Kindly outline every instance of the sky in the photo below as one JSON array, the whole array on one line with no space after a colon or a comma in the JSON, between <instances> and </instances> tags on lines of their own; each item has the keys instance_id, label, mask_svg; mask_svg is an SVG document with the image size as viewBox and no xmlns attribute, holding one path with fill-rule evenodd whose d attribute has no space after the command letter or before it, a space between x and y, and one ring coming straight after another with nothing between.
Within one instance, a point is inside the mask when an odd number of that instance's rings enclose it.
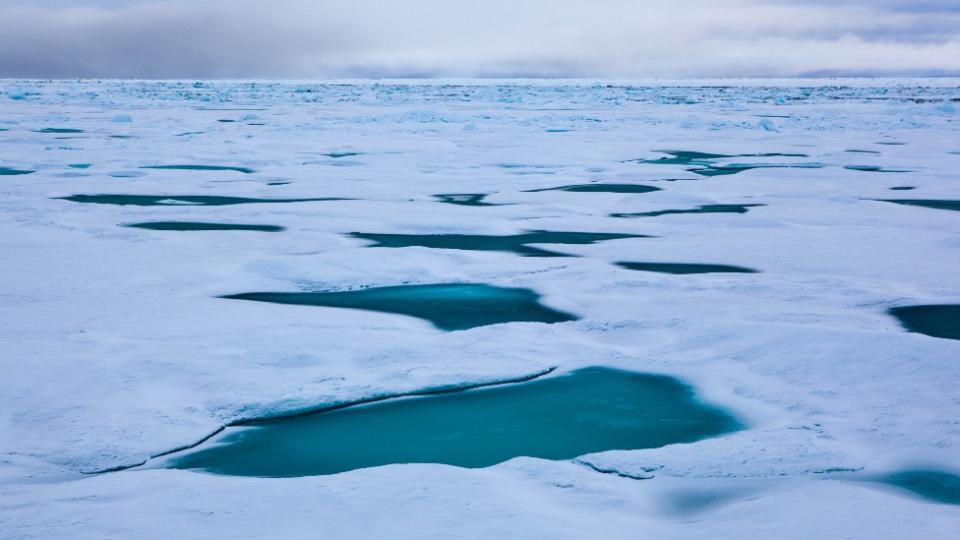
<instances>
[{"instance_id":1,"label":"sky","mask_svg":"<svg viewBox=\"0 0 960 540\"><path fill-rule=\"evenodd\" d=\"M456 77L683 78L846 76L960 76L960 0L295 0L0 0L0 77L51 78L327 78Z\"/></svg>"}]
</instances>

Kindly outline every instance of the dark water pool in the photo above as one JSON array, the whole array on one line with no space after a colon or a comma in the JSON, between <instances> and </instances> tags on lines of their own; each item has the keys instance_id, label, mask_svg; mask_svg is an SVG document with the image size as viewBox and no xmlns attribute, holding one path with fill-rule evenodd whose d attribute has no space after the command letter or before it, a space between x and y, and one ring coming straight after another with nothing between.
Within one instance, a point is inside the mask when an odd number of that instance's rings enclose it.
<instances>
[{"instance_id":1,"label":"dark water pool","mask_svg":"<svg viewBox=\"0 0 960 540\"><path fill-rule=\"evenodd\" d=\"M749 268L737 266L716 264L676 263L632 262L620 262L616 265L630 270L654 272L683 275L688 274L721 273L757 273L757 271Z\"/></svg>"},{"instance_id":2,"label":"dark water pool","mask_svg":"<svg viewBox=\"0 0 960 540\"><path fill-rule=\"evenodd\" d=\"M688 171L703 176L708 177L737 174L748 170L760 168L774 168L793 167L816 168L823 167L819 164L799 164L795 165L758 163L754 164L734 164L720 165L716 164L716 160L736 158L763 158L776 157L805 158L810 156L805 154L793 153L764 153L742 154L720 154L692 151L662 150L657 152L668 155L655 159L642 159L634 161L641 163L663 165L679 165L688 166Z\"/></svg>"},{"instance_id":3,"label":"dark water pool","mask_svg":"<svg viewBox=\"0 0 960 540\"><path fill-rule=\"evenodd\" d=\"M882 202L886 202L904 205L935 209L946 210L960 211L960 200L947 200L925 199L878 199Z\"/></svg>"},{"instance_id":4,"label":"dark water pool","mask_svg":"<svg viewBox=\"0 0 960 540\"><path fill-rule=\"evenodd\" d=\"M76 195L58 198L58 199L81 203L141 206L218 206L243 204L282 203L290 203L345 200L338 198L311 198L289 199L273 199L219 196L177 195L136 195L114 194L98 194L96 195Z\"/></svg>"},{"instance_id":5,"label":"dark water pool","mask_svg":"<svg viewBox=\"0 0 960 540\"><path fill-rule=\"evenodd\" d=\"M45 128L35 131L39 133L54 134L76 134L85 132L81 129L69 128Z\"/></svg>"},{"instance_id":6,"label":"dark water pool","mask_svg":"<svg viewBox=\"0 0 960 540\"><path fill-rule=\"evenodd\" d=\"M636 184L614 184L594 183L592 184L584 184L563 186L533 190L527 191L530 192L561 191L583 193L603 193L626 194L640 194L661 191L661 188Z\"/></svg>"},{"instance_id":7,"label":"dark water pool","mask_svg":"<svg viewBox=\"0 0 960 540\"><path fill-rule=\"evenodd\" d=\"M671 209L658 211L635 213L619 213L611 214L610 217L624 218L647 217L653 217L676 214L697 214L728 213L743 214L748 212L750 208L766 206L763 204L715 204L713 205L703 205L696 208L688 209Z\"/></svg>"},{"instance_id":8,"label":"dark water pool","mask_svg":"<svg viewBox=\"0 0 960 540\"><path fill-rule=\"evenodd\" d=\"M161 231L244 231L277 232L284 231L283 227L271 225L225 223L195 222L165 221L163 222L147 222L128 224L124 226L128 227Z\"/></svg>"},{"instance_id":9,"label":"dark water pool","mask_svg":"<svg viewBox=\"0 0 960 540\"><path fill-rule=\"evenodd\" d=\"M145 169L172 170L205 171L233 171L248 174L256 172L254 169L243 167L214 165L192 164L179 164L175 165L162 165L144 166L139 168Z\"/></svg>"},{"instance_id":10,"label":"dark water pool","mask_svg":"<svg viewBox=\"0 0 960 540\"><path fill-rule=\"evenodd\" d=\"M889 314L897 318L905 329L911 332L923 334L934 337L960 340L960 305L942 304L944 305L921 305L897 307L888 310Z\"/></svg>"},{"instance_id":11,"label":"dark water pool","mask_svg":"<svg viewBox=\"0 0 960 540\"><path fill-rule=\"evenodd\" d=\"M399 314L427 320L439 329L446 331L466 330L471 328L510 322L531 322L554 323L576 320L575 316L544 306L539 301L540 296L530 289L497 287L483 284L430 284L422 285L379 287L349 291L325 292L260 292L231 295L222 298L296 305L354 309Z\"/></svg>"},{"instance_id":12,"label":"dark water pool","mask_svg":"<svg viewBox=\"0 0 960 540\"><path fill-rule=\"evenodd\" d=\"M529 231L521 234L511 235L478 235L444 234L428 235L361 233L351 233L352 237L374 242L373 247L401 248L406 247L424 247L444 249L509 252L528 257L564 257L568 255L531 246L527 244L564 244L585 245L607 240L634 238L648 238L647 236L630 234L546 231Z\"/></svg>"},{"instance_id":13,"label":"dark water pool","mask_svg":"<svg viewBox=\"0 0 960 540\"><path fill-rule=\"evenodd\" d=\"M880 166L874 165L846 165L843 169L865 172L894 173L905 173L911 171L900 169L891 169Z\"/></svg>"},{"instance_id":14,"label":"dark water pool","mask_svg":"<svg viewBox=\"0 0 960 540\"><path fill-rule=\"evenodd\" d=\"M440 202L464 206L473 206L477 207L492 206L501 206L494 203L490 203L483 201L489 194L471 193L465 193L463 194L440 194L434 195Z\"/></svg>"},{"instance_id":15,"label":"dark water pool","mask_svg":"<svg viewBox=\"0 0 960 540\"><path fill-rule=\"evenodd\" d=\"M30 170L26 170L4 167L0 167L0 176L5 176L24 175L33 173L36 171Z\"/></svg>"},{"instance_id":16,"label":"dark water pool","mask_svg":"<svg viewBox=\"0 0 960 540\"><path fill-rule=\"evenodd\" d=\"M960 505L960 476L946 472L930 470L906 470L883 475L875 480L907 491L930 501L946 504Z\"/></svg>"}]
</instances>

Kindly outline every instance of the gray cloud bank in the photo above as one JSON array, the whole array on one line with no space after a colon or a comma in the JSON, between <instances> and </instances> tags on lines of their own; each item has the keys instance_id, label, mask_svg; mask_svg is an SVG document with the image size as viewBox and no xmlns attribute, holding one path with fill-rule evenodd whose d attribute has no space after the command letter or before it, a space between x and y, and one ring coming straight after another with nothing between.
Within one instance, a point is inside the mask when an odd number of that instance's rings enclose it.
<instances>
[{"instance_id":1,"label":"gray cloud bank","mask_svg":"<svg viewBox=\"0 0 960 540\"><path fill-rule=\"evenodd\" d=\"M846 0L829 1L747 0L487 0L480 2L445 0L277 0L143 1L121 0L0 0L0 77L107 77L128 78L361 77L779 77L833 75L960 75L960 7L956 1Z\"/></svg>"}]
</instances>

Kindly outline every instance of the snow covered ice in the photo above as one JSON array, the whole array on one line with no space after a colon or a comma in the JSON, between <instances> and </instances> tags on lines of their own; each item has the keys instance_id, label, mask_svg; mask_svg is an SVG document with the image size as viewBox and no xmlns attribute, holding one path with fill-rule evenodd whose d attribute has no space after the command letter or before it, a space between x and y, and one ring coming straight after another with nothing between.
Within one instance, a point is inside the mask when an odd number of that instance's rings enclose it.
<instances>
[{"instance_id":1,"label":"snow covered ice","mask_svg":"<svg viewBox=\"0 0 960 540\"><path fill-rule=\"evenodd\" d=\"M566 81L196 82L3 80L0 85L0 535L4 538L438 538L953 538L960 529L960 427L958 309L960 302L960 114L960 81L951 79L786 81ZM394 464L313 477L253 478L165 468L165 461L231 425L430 391L557 377L595 366L670 377L689 385L700 399L737 419L742 427L716 436L647 449L613 450L554 460L522 456L479 469L432 463ZM521 291L541 310L567 316L449 327L402 313L228 299L253 293L339 293L440 284Z\"/></svg>"}]
</instances>

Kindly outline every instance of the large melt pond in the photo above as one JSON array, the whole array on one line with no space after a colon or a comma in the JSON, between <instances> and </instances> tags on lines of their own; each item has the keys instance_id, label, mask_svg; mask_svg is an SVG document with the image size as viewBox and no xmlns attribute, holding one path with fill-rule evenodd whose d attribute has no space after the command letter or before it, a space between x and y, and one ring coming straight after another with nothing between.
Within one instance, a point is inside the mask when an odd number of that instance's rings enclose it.
<instances>
[{"instance_id":1,"label":"large melt pond","mask_svg":"<svg viewBox=\"0 0 960 540\"><path fill-rule=\"evenodd\" d=\"M519 456L561 460L607 450L652 448L677 443L687 443L741 429L740 423L730 414L698 400L691 388L673 378L602 368L589 368L562 375L551 376L528 382L431 395L392 399L301 416L258 422L228 429L214 440L171 460L167 466L237 476L286 477L332 474L366 467L410 463L439 463L473 468L490 466Z\"/></svg>"}]
</instances>

